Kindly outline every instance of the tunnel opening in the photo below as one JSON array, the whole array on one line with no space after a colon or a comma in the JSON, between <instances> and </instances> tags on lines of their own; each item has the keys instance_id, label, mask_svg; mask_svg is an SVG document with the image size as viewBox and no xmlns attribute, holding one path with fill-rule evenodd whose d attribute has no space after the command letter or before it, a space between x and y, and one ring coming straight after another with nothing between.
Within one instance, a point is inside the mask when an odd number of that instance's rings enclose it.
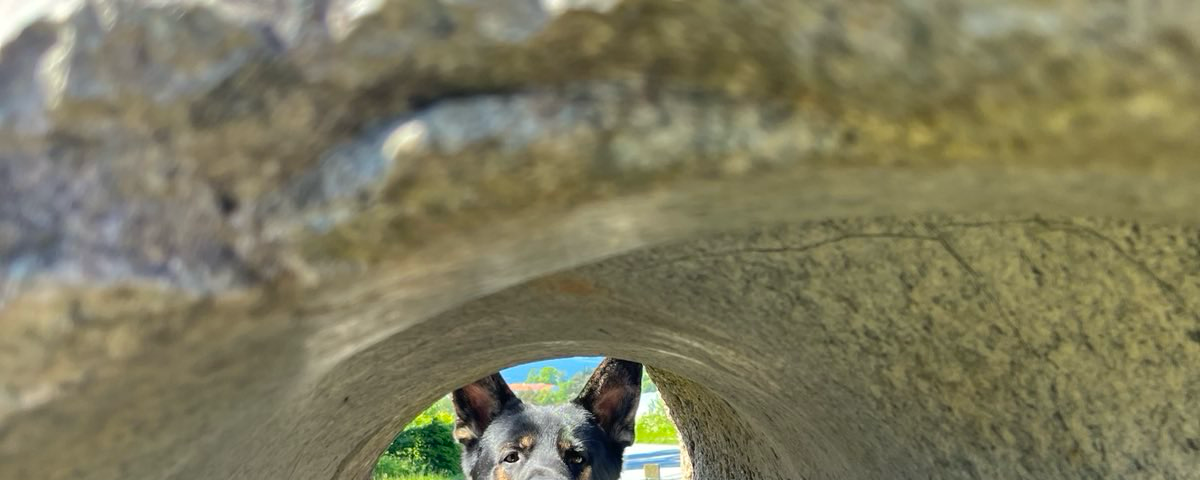
<instances>
[{"instance_id":1,"label":"tunnel opening","mask_svg":"<svg viewBox=\"0 0 1200 480\"><path fill-rule=\"evenodd\" d=\"M391 401L389 410L354 411L358 425L342 425L345 435L366 437L337 459L342 479L361 479L398 431L421 410L460 385L523 362L576 355L608 355L645 364L673 418L694 479L931 478L930 472L976 472L979 478L1069 478L1056 460L1072 453L1101 466L1103 453L1071 450L1076 440L1100 438L1096 432L1072 428L1131 401L1108 395L1109 385L1089 379L1116 378L1167 399L1191 384L1163 385L1140 373L1147 365L1122 361L1121 356L1148 353L1140 347L1106 353L1092 349L1112 331L1166 332L1157 345L1182 358L1194 358L1194 319L1187 310L1163 311L1154 307L1185 296L1159 279L1183 278L1179 265L1163 261L1156 246L1194 235L1171 228L1096 219L923 217L916 218L811 222L726 233L634 251L533 278L447 309L367 348L326 375L321 391L354 393L346 409ZM1026 409L1027 396L1068 391L1089 402L1047 411ZM1058 298L1085 299L1090 310L1046 310ZM1036 363L1043 353L1064 362L1078 355L1068 377L1056 366ZM1175 448L1188 448L1195 433L1180 426ZM991 445L1017 445L1027 456L996 454ZM1137 298L1121 294L1133 285L1144 290ZM1160 471L1179 471L1181 463L1163 463ZM1099 286L1086 280L1100 277L1116 280ZM1181 408L1163 411L1173 418L1186 416Z\"/></svg>"},{"instance_id":2,"label":"tunnel opening","mask_svg":"<svg viewBox=\"0 0 1200 480\"><path fill-rule=\"evenodd\" d=\"M462 416L456 409L455 392L447 392L404 426L378 458L370 475L371 480L461 480L470 478L469 472L464 472L462 439L457 437L456 427L462 428ZM633 444L624 448L618 479L623 480L673 480L691 477L691 468L674 421L650 373L642 370L632 411L634 417ZM606 357L594 356L577 356L545 359L512 366L497 372L507 389L524 405L560 407L578 401L590 382L595 384L596 371Z\"/></svg>"},{"instance_id":3,"label":"tunnel opening","mask_svg":"<svg viewBox=\"0 0 1200 480\"><path fill-rule=\"evenodd\" d=\"M748 295L740 291L722 291L729 286L711 272L739 272L724 263L728 257L709 253L721 245L694 242L684 245L665 245L534 278L445 310L367 348L328 373L322 390L354 392L355 398L345 409L368 405L373 416L355 410L355 418L375 418L343 430L361 440L350 443L337 468L340 478L369 478L377 461L407 424L426 408L460 386L515 365L551 358L604 355L641 362L657 387L680 437L681 465L690 465L690 477L699 480L730 478L763 479L807 479L809 472L875 473L861 464L891 467L903 462L877 453L883 448L838 436L847 424L861 429L870 414L852 393L834 388L831 369L786 368L791 364L822 365L811 358L790 356L824 352L813 348L795 350L797 337L789 332L806 324L792 318L802 311L747 310L760 299L742 304L722 300ZM800 287L774 273L743 270L759 278L749 288L771 294L770 285ZM695 288L677 289L678 275L696 276ZM855 462L862 454L888 458L872 463ZM782 342L788 355L778 354Z\"/></svg>"}]
</instances>

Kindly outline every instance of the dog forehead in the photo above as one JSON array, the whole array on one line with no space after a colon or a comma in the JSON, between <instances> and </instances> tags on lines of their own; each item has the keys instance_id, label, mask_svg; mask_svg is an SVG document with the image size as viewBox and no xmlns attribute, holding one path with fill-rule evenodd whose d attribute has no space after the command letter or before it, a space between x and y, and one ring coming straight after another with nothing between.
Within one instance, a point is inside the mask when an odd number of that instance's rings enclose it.
<instances>
[{"instance_id":1,"label":"dog forehead","mask_svg":"<svg viewBox=\"0 0 1200 480\"><path fill-rule=\"evenodd\" d=\"M516 443L527 447L531 444L539 444L546 442L557 444L560 437L570 437L582 427L586 426L589 418L584 410L575 405L563 405L545 406L529 405L500 414L483 434L487 443Z\"/></svg>"}]
</instances>

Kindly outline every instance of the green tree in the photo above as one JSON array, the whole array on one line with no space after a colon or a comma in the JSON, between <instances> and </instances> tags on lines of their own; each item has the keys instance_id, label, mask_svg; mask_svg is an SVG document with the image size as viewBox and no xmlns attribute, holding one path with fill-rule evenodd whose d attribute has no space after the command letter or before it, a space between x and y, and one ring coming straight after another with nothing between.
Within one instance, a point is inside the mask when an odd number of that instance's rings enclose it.
<instances>
[{"instance_id":1,"label":"green tree","mask_svg":"<svg viewBox=\"0 0 1200 480\"><path fill-rule=\"evenodd\" d=\"M559 390L563 392L563 402L573 398L581 391L584 385L590 377L594 369L586 369L577 372L565 381L559 384Z\"/></svg>"},{"instance_id":2,"label":"green tree","mask_svg":"<svg viewBox=\"0 0 1200 480\"><path fill-rule=\"evenodd\" d=\"M588 369L577 372L564 380L564 373L554 367L544 367L539 370L531 371L527 377L527 383L545 383L552 384L556 388L532 392L519 392L518 396L524 401L535 404L542 405L564 403L575 397L593 373L594 369ZM657 391L657 387L647 374L643 374L641 388L642 393Z\"/></svg>"},{"instance_id":3,"label":"green tree","mask_svg":"<svg viewBox=\"0 0 1200 480\"><path fill-rule=\"evenodd\" d=\"M460 450L452 434L454 418L452 403L449 397L444 397L417 416L392 442L376 464L374 475L377 479L426 475L461 478Z\"/></svg>"},{"instance_id":4,"label":"green tree","mask_svg":"<svg viewBox=\"0 0 1200 480\"><path fill-rule=\"evenodd\" d=\"M565 375L561 370L551 366L547 366L537 370L531 370L527 376L526 383L545 383L554 385L558 385L564 381Z\"/></svg>"},{"instance_id":5,"label":"green tree","mask_svg":"<svg viewBox=\"0 0 1200 480\"><path fill-rule=\"evenodd\" d=\"M653 381L649 378L651 377L647 374L643 373L642 380L641 388L641 392L645 393L648 392L656 392L657 388Z\"/></svg>"}]
</instances>

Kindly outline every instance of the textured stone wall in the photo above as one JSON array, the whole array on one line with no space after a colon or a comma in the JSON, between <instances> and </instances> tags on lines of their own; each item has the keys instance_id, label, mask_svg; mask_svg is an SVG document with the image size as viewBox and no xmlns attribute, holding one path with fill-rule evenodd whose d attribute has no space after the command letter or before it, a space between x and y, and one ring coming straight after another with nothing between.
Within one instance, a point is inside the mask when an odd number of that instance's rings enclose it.
<instances>
[{"instance_id":1,"label":"textured stone wall","mask_svg":"<svg viewBox=\"0 0 1200 480\"><path fill-rule=\"evenodd\" d=\"M123 1L0 0L0 396L0 479L360 479L406 420L448 390L506 365L553 356L606 353L648 363L684 435L695 479L1024 478L1200 479L1200 320L1195 312L1200 265L1200 148L1200 5L1193 2L960 1L379 0Z\"/></svg>"}]
</instances>

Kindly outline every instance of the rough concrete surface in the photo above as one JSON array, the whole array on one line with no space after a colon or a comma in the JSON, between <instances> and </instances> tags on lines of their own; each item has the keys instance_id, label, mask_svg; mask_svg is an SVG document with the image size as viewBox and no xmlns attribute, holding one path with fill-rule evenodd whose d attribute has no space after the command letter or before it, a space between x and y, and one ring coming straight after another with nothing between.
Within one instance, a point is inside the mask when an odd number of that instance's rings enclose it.
<instances>
[{"instance_id":1,"label":"rough concrete surface","mask_svg":"<svg viewBox=\"0 0 1200 480\"><path fill-rule=\"evenodd\" d=\"M646 362L680 427L694 479L1200 479L1200 276L1200 76L1200 3L1188 1L871 0L371 0L0 0L0 479L79 480L172 479L361 479L403 423L446 391L504 366L554 356L602 353Z\"/></svg>"}]
</instances>

